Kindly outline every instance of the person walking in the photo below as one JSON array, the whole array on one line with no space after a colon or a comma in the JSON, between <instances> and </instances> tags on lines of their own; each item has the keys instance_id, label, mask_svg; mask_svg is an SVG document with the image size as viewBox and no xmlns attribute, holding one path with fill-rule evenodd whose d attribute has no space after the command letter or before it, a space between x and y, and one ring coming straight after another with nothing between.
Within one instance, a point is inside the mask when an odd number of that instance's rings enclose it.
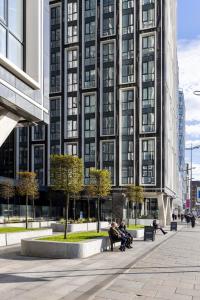
<instances>
[{"instance_id":1,"label":"person walking","mask_svg":"<svg viewBox=\"0 0 200 300\"><path fill-rule=\"evenodd\" d=\"M194 214L192 214L191 219L191 225L193 229L195 226L195 222L196 220Z\"/></svg>"}]
</instances>

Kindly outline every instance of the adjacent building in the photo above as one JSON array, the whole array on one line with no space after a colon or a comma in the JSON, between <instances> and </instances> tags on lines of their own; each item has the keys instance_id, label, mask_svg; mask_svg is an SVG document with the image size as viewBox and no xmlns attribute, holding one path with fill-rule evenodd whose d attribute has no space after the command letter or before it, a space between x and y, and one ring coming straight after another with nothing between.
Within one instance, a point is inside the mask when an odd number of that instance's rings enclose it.
<instances>
[{"instance_id":1,"label":"adjacent building","mask_svg":"<svg viewBox=\"0 0 200 300\"><path fill-rule=\"evenodd\" d=\"M49 155L56 153L66 153L81 156L84 164L84 180L86 185L90 181L90 167L105 168L111 170L113 187L111 199L102 204L102 213L103 217L109 217L112 211L114 217L123 218L125 210L126 186L133 183L144 186L145 191L144 214L152 216L158 212L160 219L165 223L170 220L172 201L176 196L177 190L177 170L176 166L178 157L177 144L177 81L176 24L176 0L73 0L59 1L50 1L50 126L42 125L30 128L21 128L17 130L17 139L16 150L19 159L15 169L24 170L28 169L37 172L41 188L44 192L49 182ZM78 208L86 214L83 200Z\"/></svg>"}]
</instances>

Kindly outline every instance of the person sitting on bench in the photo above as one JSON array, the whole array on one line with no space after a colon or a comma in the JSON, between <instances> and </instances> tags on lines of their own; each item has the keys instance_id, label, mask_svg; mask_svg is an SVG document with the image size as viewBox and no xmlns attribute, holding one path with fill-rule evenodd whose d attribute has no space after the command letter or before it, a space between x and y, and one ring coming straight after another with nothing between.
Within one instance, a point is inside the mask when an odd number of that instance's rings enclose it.
<instances>
[{"instance_id":1,"label":"person sitting on bench","mask_svg":"<svg viewBox=\"0 0 200 300\"><path fill-rule=\"evenodd\" d=\"M111 238L113 242L116 242L121 241L121 245L119 249L121 251L125 251L125 247L127 240L127 239L123 233L118 230L117 225L114 221L112 224L111 222L111 228L109 229L109 233Z\"/></svg>"},{"instance_id":2,"label":"person sitting on bench","mask_svg":"<svg viewBox=\"0 0 200 300\"><path fill-rule=\"evenodd\" d=\"M127 238L127 240L126 247L128 248L132 248L131 244L133 243L133 238L131 234L127 231L126 226L124 222L121 222L118 228L122 233L124 233Z\"/></svg>"},{"instance_id":3,"label":"person sitting on bench","mask_svg":"<svg viewBox=\"0 0 200 300\"><path fill-rule=\"evenodd\" d=\"M156 219L153 220L153 226L156 234L156 230L158 230L159 229L164 235L168 233L167 232L163 230L161 226L158 224Z\"/></svg>"}]
</instances>

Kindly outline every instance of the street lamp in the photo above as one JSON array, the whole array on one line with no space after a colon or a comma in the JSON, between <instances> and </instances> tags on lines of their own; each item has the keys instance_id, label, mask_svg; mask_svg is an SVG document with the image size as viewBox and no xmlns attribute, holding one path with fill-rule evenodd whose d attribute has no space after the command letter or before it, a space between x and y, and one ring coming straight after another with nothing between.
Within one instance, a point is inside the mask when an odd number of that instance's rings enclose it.
<instances>
[{"instance_id":1,"label":"street lamp","mask_svg":"<svg viewBox=\"0 0 200 300\"><path fill-rule=\"evenodd\" d=\"M192 179L193 179L192 177L193 173L192 175L193 166L192 168L193 158L193 153L192 151L196 149L199 149L200 147L200 145L196 146L193 146L191 143L191 147L188 147L184 149L186 150L190 150L191 152L191 165L190 169L191 173L190 179L191 177L190 182L191 182L190 187L190 208L191 210L192 198ZM198 92L197 90L196 92ZM200 91L199 92L200 94Z\"/></svg>"}]
</instances>

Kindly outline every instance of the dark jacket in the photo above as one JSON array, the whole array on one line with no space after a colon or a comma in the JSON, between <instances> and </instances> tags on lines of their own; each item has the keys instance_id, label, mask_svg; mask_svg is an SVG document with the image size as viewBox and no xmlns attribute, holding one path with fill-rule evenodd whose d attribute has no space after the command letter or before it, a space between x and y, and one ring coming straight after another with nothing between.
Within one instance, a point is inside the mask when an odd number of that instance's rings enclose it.
<instances>
[{"instance_id":1,"label":"dark jacket","mask_svg":"<svg viewBox=\"0 0 200 300\"><path fill-rule=\"evenodd\" d=\"M109 233L112 238L120 238L121 236L119 231L115 228L112 227L109 229Z\"/></svg>"}]
</instances>

